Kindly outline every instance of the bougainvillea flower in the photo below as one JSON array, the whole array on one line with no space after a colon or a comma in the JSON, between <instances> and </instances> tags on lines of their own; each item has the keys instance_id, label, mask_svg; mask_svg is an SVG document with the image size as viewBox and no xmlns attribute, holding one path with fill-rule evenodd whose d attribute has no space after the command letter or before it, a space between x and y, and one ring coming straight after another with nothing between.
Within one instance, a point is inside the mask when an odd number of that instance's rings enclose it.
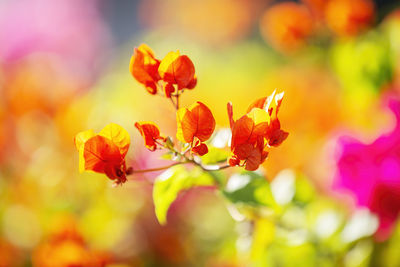
<instances>
[{"instance_id":1,"label":"bougainvillea flower","mask_svg":"<svg viewBox=\"0 0 400 267\"><path fill-rule=\"evenodd\" d=\"M275 90L270 96L258 99L249 106L247 112L251 112L254 107L262 109L267 110L270 117L270 121L268 129L265 135L269 146L278 146L288 137L288 133L282 130L281 131L280 122L277 116L284 96L284 92L277 94Z\"/></svg>"},{"instance_id":2,"label":"bougainvillea flower","mask_svg":"<svg viewBox=\"0 0 400 267\"><path fill-rule=\"evenodd\" d=\"M332 0L328 2L325 11L325 17L326 23L331 30L340 36L352 36L357 34L364 30L371 24L374 19L374 5L372 1L368 0Z\"/></svg>"},{"instance_id":3,"label":"bougainvillea flower","mask_svg":"<svg viewBox=\"0 0 400 267\"><path fill-rule=\"evenodd\" d=\"M283 2L275 5L266 10L261 19L260 26L261 33L264 39L275 48L284 52L289 52L298 49L303 46L309 36L313 33L314 27L313 17L307 7L302 4L291 2Z\"/></svg>"},{"instance_id":4,"label":"bougainvillea flower","mask_svg":"<svg viewBox=\"0 0 400 267\"><path fill-rule=\"evenodd\" d=\"M157 125L152 122L137 122L136 121L135 126L137 128L144 139L145 143L145 146L151 151L155 151L157 148L157 141L159 140L163 142L166 141L164 137L160 136L160 131Z\"/></svg>"},{"instance_id":5,"label":"bougainvillea flower","mask_svg":"<svg viewBox=\"0 0 400 267\"><path fill-rule=\"evenodd\" d=\"M207 153L208 149L206 150L206 145L202 143L209 139L214 131L215 127L215 120L210 109L205 105L198 101L192 105L188 108L182 108L177 111L177 137L180 141L191 144L193 153L203 154Z\"/></svg>"},{"instance_id":6,"label":"bougainvillea flower","mask_svg":"<svg viewBox=\"0 0 400 267\"><path fill-rule=\"evenodd\" d=\"M153 94L157 94L157 82L161 79L158 73L158 69L160 64L160 60L156 59L154 54L152 50L146 44L142 44L137 49L136 47L130 61L130 71L132 75L137 81L145 86L149 93Z\"/></svg>"},{"instance_id":7,"label":"bougainvillea flower","mask_svg":"<svg viewBox=\"0 0 400 267\"><path fill-rule=\"evenodd\" d=\"M126 176L129 172L126 167L125 157L129 148L130 142L130 138L127 131L117 124L111 123L101 130L99 134L95 134L92 130L85 131L78 133L75 137L75 144L79 152L79 165L80 171L92 171L106 174L111 180L115 180L118 185L126 181Z\"/></svg>"},{"instance_id":8,"label":"bougainvillea flower","mask_svg":"<svg viewBox=\"0 0 400 267\"><path fill-rule=\"evenodd\" d=\"M178 86L178 90L186 89L193 89L197 82L194 65L187 55L180 55L179 51L174 52L169 52L164 58L161 62L158 69L160 77L167 83L173 84Z\"/></svg>"},{"instance_id":9,"label":"bougainvillea flower","mask_svg":"<svg viewBox=\"0 0 400 267\"><path fill-rule=\"evenodd\" d=\"M271 96L259 99L249 106L248 112L236 121L233 118L233 111L232 104L228 102L228 114L230 125L232 131L231 146L231 155L227 162L232 166L244 166L246 170L254 171L264 162L268 155L268 151L266 149L271 146L278 146L287 138L288 133L280 129L280 124L277 116L283 97L283 93L275 95L275 91Z\"/></svg>"},{"instance_id":10,"label":"bougainvillea flower","mask_svg":"<svg viewBox=\"0 0 400 267\"><path fill-rule=\"evenodd\" d=\"M400 105L400 100L391 99L389 105L396 117L396 124L394 130L389 133L382 135L370 144L365 144L353 138L347 137L341 137L338 142L337 167L337 173L334 180L334 189L340 191L344 191L352 194L358 206L367 207L379 217L380 224L375 237L379 240L384 240L388 238L392 232L400 211Z\"/></svg>"}]
</instances>

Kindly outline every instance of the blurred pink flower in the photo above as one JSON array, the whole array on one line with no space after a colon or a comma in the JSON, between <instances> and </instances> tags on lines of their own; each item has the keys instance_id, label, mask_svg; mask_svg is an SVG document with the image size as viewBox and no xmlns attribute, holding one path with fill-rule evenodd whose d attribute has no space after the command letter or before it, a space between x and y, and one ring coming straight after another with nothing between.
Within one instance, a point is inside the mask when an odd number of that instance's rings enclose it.
<instances>
[{"instance_id":1,"label":"blurred pink flower","mask_svg":"<svg viewBox=\"0 0 400 267\"><path fill-rule=\"evenodd\" d=\"M17 1L9 0L5 0L0 2L0 61L4 64L15 62L34 53L44 53L58 59L63 67L67 68L75 76L81 76L98 68L99 64L99 60L103 58L104 50L109 43L109 35L99 13L97 0L59 0L55 1L51 0L21 0Z\"/></svg>"},{"instance_id":2,"label":"blurred pink flower","mask_svg":"<svg viewBox=\"0 0 400 267\"><path fill-rule=\"evenodd\" d=\"M348 191L352 192L358 206L367 207L379 217L380 223L376 236L377 240L386 240L390 235L400 210L400 100L392 98L389 101L389 107L394 114L396 119L395 128L389 133L382 135L370 144L364 144L357 140L350 137L341 137L338 142L339 151L337 161L337 174L334 181L334 188L340 191Z\"/></svg>"}]
</instances>

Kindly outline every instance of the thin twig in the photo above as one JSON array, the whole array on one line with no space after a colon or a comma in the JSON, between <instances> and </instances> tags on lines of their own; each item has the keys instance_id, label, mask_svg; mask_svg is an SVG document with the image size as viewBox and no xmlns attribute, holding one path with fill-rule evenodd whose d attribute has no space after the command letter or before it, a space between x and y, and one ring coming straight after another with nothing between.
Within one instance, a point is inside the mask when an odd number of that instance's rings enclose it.
<instances>
[{"instance_id":1,"label":"thin twig","mask_svg":"<svg viewBox=\"0 0 400 267\"><path fill-rule=\"evenodd\" d=\"M165 166L156 168L146 169L137 170L133 170L132 174L138 173L153 172L167 169L176 165L188 163L186 162L175 162L175 163Z\"/></svg>"}]
</instances>

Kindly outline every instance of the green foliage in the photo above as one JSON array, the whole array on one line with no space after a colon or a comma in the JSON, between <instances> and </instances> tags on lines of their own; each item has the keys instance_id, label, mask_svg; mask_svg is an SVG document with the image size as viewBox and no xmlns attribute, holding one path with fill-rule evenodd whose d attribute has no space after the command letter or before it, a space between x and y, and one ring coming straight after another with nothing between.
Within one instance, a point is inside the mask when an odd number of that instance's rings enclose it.
<instances>
[{"instance_id":1,"label":"green foliage","mask_svg":"<svg viewBox=\"0 0 400 267\"><path fill-rule=\"evenodd\" d=\"M275 206L276 204L272 195L269 183L264 176L261 175L254 172L249 172L245 171L240 174L235 174L231 176L223 192L223 193L228 199L234 203L241 203L255 206L259 205L266 206Z\"/></svg>"},{"instance_id":2,"label":"green foliage","mask_svg":"<svg viewBox=\"0 0 400 267\"><path fill-rule=\"evenodd\" d=\"M200 186L213 185L214 181L212 177L206 172L200 170L196 168L191 171L186 170L185 167L178 165L180 166L175 166L169 169L156 178L153 189L153 197L155 208L156 216L160 224L165 224L167 219L167 213L170 206L175 200L180 192L191 188L196 186Z\"/></svg>"},{"instance_id":3,"label":"green foliage","mask_svg":"<svg viewBox=\"0 0 400 267\"><path fill-rule=\"evenodd\" d=\"M229 155L229 152L225 150L216 148L216 147L208 145L209 152L203 156L202 157L202 163L207 164L205 165L211 164L215 164L219 163L226 162L227 159Z\"/></svg>"},{"instance_id":4,"label":"green foliage","mask_svg":"<svg viewBox=\"0 0 400 267\"><path fill-rule=\"evenodd\" d=\"M332 61L334 69L345 88L345 89L350 91L359 90L365 91L366 90L377 91L381 89L383 85L391 81L393 75L394 69L392 52L390 48L390 43L386 38L382 38L382 36L372 32L367 35L354 40L343 42L338 44L333 48Z\"/></svg>"}]
</instances>

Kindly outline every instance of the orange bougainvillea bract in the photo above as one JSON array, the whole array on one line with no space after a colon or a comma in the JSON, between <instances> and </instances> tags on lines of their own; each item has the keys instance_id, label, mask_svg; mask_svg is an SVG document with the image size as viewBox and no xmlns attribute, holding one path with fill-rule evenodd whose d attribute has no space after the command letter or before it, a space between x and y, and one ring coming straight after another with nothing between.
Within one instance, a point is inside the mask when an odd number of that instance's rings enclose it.
<instances>
[{"instance_id":1,"label":"orange bougainvillea bract","mask_svg":"<svg viewBox=\"0 0 400 267\"><path fill-rule=\"evenodd\" d=\"M232 132L231 147L231 155L228 161L230 166L244 166L246 170L252 171L255 170L264 162L268 155L267 149L272 146L278 146L287 138L288 133L280 129L280 124L277 116L283 97L283 93L275 95L275 91L271 96L259 99L249 106L247 113L236 121L233 118L233 111L232 104L228 102L228 115Z\"/></svg>"},{"instance_id":2,"label":"orange bougainvillea bract","mask_svg":"<svg viewBox=\"0 0 400 267\"><path fill-rule=\"evenodd\" d=\"M161 62L159 68L159 73L162 79L166 82L171 84L175 84L178 86L178 90L186 89L192 89L196 85L197 81L195 74L195 70L194 65L187 55L180 55L180 51L173 52L169 52Z\"/></svg>"},{"instance_id":3,"label":"orange bougainvillea bract","mask_svg":"<svg viewBox=\"0 0 400 267\"><path fill-rule=\"evenodd\" d=\"M170 98L173 93L178 94L179 91L186 89L193 89L197 83L197 78L195 74L195 68L193 63L187 55L180 55L180 51L170 52L161 60L157 59L151 49L147 45L143 44L134 49L134 53L131 58L130 65L130 72L137 81L145 86L149 93L155 94L159 91L164 92L166 97Z\"/></svg>"},{"instance_id":4,"label":"orange bougainvillea bract","mask_svg":"<svg viewBox=\"0 0 400 267\"><path fill-rule=\"evenodd\" d=\"M79 152L79 163L80 171L92 171L106 174L111 180L115 180L116 184L120 184L126 182L126 176L131 171L126 169L125 157L129 148L130 142L130 138L127 131L117 124L111 123L101 130L99 134L95 134L93 130L84 131L79 133L75 136L75 145Z\"/></svg>"},{"instance_id":5,"label":"orange bougainvillea bract","mask_svg":"<svg viewBox=\"0 0 400 267\"><path fill-rule=\"evenodd\" d=\"M155 151L157 148L157 142L160 141L164 142L167 139L161 136L160 135L160 131L157 125L152 122L136 122L135 125L136 129L137 128L144 139L145 143L145 146L151 151Z\"/></svg>"},{"instance_id":6,"label":"orange bougainvillea bract","mask_svg":"<svg viewBox=\"0 0 400 267\"><path fill-rule=\"evenodd\" d=\"M143 44L133 50L134 52L131 58L130 65L130 71L133 76L137 81L145 86L149 93L153 94L157 94L157 83L160 79L158 72L158 68L160 64L160 60L156 59L152 50L147 46L147 45Z\"/></svg>"},{"instance_id":7,"label":"orange bougainvillea bract","mask_svg":"<svg viewBox=\"0 0 400 267\"><path fill-rule=\"evenodd\" d=\"M263 38L275 48L284 52L288 52L296 50L303 46L309 36L313 33L314 25L313 19L311 14L305 5L292 2L288 2L284 3L280 3L273 6L266 10L261 19L260 24L260 28Z\"/></svg>"},{"instance_id":8,"label":"orange bougainvillea bract","mask_svg":"<svg viewBox=\"0 0 400 267\"><path fill-rule=\"evenodd\" d=\"M192 152L201 155L205 155L208 151L208 147L202 143L209 139L214 131L215 127L215 120L210 109L205 105L198 101L188 108L182 108L177 111L177 137L180 141L192 144Z\"/></svg>"}]
</instances>

